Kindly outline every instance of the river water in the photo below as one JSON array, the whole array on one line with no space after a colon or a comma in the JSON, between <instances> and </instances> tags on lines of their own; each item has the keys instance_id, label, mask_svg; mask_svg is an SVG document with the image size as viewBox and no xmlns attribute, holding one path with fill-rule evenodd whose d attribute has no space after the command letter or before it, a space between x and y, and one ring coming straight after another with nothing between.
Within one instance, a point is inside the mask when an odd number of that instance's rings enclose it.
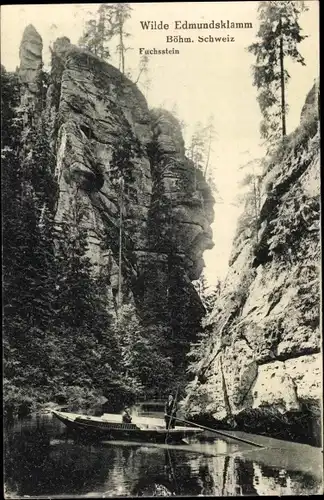
<instances>
[{"instance_id":1,"label":"river water","mask_svg":"<svg viewBox=\"0 0 324 500\"><path fill-rule=\"evenodd\" d=\"M43 415L14 422L5 428L4 462L6 498L51 497L62 497L163 496L193 496L222 495L227 496L256 495L301 495L318 494L321 486L320 479L311 473L300 470L290 470L289 459L285 468L270 466L248 457L253 453L251 445L217 438L202 442L192 442L186 445L159 445L117 441L105 442L94 445L83 444L70 439L66 433L65 426L51 415Z\"/></svg>"}]
</instances>

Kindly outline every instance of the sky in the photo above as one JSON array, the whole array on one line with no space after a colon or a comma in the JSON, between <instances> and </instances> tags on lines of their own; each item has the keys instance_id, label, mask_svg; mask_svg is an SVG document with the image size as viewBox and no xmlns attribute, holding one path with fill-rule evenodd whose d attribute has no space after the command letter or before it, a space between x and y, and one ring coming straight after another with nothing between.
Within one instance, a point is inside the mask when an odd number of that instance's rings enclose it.
<instances>
[{"instance_id":1,"label":"sky","mask_svg":"<svg viewBox=\"0 0 324 500\"><path fill-rule=\"evenodd\" d=\"M130 49L126 53L126 69L137 75L141 48L152 49L179 49L180 55L151 55L149 62L149 75L151 82L147 95L149 108L162 107L171 110L176 108L178 117L185 122L184 135L187 146L197 122L205 123L212 114L217 134L211 157L214 179L223 202L215 204L215 219L212 227L215 246L204 253L205 267L204 273L211 286L226 276L237 219L242 209L236 203L242 173L239 167L254 158L261 158L264 154L259 133L261 115L256 99L257 93L252 84L251 66L254 62L254 56L245 49L254 41L258 27L257 10L258 2L252 1L237 2L215 2L131 3L132 15L126 26L131 36L127 39ZM7 5L1 7L1 62L9 72L19 66L19 47L24 28L31 22L42 37L44 67L49 68L50 54L49 47L58 36L68 36L72 43L77 43L83 31L85 22L97 8L99 4L46 4L42 5ZM287 87L287 100L290 108L287 120L287 133L291 132L299 123L301 109L306 96L319 72L319 1L311 0L305 2L309 10L301 15L300 24L307 37L298 47L306 62L306 67L296 63L287 63L291 79ZM238 29L174 30L175 21L187 21L191 23L208 22L213 20L246 23L252 23L252 28ZM168 30L143 30L140 21L162 21L170 26ZM235 37L234 42L198 42L198 36L209 37ZM166 37L175 35L193 39L191 43L166 43ZM118 66L117 57L114 53L110 62Z\"/></svg>"}]
</instances>

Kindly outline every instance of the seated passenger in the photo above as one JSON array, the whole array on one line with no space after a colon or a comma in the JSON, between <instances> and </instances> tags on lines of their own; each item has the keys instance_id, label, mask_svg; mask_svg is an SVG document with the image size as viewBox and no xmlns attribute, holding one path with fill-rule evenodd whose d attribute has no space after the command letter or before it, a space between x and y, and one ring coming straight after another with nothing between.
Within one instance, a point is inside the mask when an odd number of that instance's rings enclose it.
<instances>
[{"instance_id":1,"label":"seated passenger","mask_svg":"<svg viewBox=\"0 0 324 500\"><path fill-rule=\"evenodd\" d=\"M122 418L122 422L125 423L131 423L132 421L132 417L131 417L129 408L125 408Z\"/></svg>"}]
</instances>

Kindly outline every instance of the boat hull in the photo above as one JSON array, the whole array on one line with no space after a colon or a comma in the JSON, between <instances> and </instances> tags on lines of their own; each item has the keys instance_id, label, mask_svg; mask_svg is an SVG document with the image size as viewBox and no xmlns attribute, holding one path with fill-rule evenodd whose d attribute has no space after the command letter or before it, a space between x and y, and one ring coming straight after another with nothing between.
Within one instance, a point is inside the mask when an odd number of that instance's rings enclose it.
<instances>
[{"instance_id":1,"label":"boat hull","mask_svg":"<svg viewBox=\"0 0 324 500\"><path fill-rule=\"evenodd\" d=\"M79 437L86 439L103 440L124 440L147 441L160 443L171 442L180 442L202 432L201 430L193 428L176 428L168 430L162 427L146 428L142 428L134 424L126 424L106 421L98 419L95 420L87 416L79 416L71 417L70 414L65 414L62 412L53 411L54 416L63 423L65 424L68 430Z\"/></svg>"}]
</instances>

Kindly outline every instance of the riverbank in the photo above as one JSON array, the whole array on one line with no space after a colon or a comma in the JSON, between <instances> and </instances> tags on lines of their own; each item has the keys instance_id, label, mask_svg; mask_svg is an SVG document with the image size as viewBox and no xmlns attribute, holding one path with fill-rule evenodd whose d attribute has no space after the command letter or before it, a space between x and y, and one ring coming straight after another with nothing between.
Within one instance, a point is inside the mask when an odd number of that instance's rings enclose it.
<instances>
[{"instance_id":1,"label":"riverbank","mask_svg":"<svg viewBox=\"0 0 324 500\"><path fill-rule=\"evenodd\" d=\"M271 409L250 409L235 416L234 418L221 421L216 420L212 415L208 414L183 415L181 409L178 413L178 418L185 418L191 422L218 430L241 432L250 435L256 435L267 439L271 438L289 443L296 443L295 442L320 448L322 445L322 438L320 412L316 413L306 412L293 412L282 414ZM17 407L15 412L11 414L4 411L5 418L11 420L15 417L22 418L31 415L39 415L49 413L54 409L98 416L103 413L103 404L107 398L94 397L89 400L82 398L76 398L67 403L66 400L50 401L46 402L42 401L33 401L33 404L24 404ZM156 416L163 418L163 414L156 414ZM112 414L117 411L111 409Z\"/></svg>"},{"instance_id":2,"label":"riverbank","mask_svg":"<svg viewBox=\"0 0 324 500\"><path fill-rule=\"evenodd\" d=\"M201 425L221 430L228 430L248 433L281 440L289 442L295 442L316 447L322 447L322 441L321 414L319 407L316 412L312 409L306 408L299 412L291 412L281 413L271 408L257 408L255 409L249 409L223 421L217 420L210 414L196 414L188 417L188 420Z\"/></svg>"}]
</instances>

